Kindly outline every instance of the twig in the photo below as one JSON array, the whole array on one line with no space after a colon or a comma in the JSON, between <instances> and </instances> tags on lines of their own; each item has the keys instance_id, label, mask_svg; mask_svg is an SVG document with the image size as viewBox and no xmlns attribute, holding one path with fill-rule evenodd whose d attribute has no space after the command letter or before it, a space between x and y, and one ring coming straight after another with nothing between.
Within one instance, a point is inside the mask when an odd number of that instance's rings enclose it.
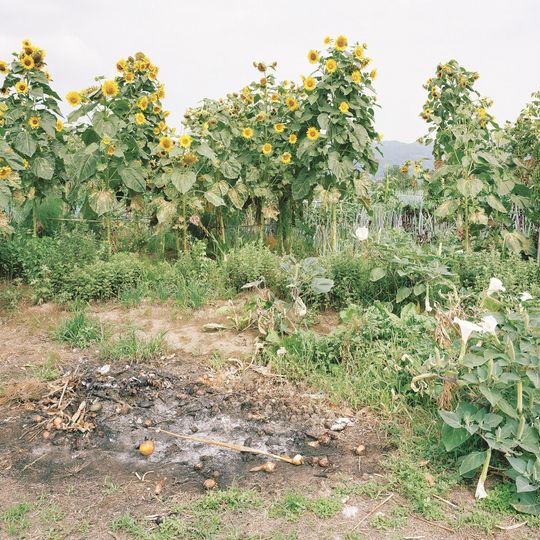
<instances>
[{"instance_id":1,"label":"twig","mask_svg":"<svg viewBox=\"0 0 540 540\"><path fill-rule=\"evenodd\" d=\"M523 526L527 525L528 521L524 521L522 522L507 526L504 526L496 525L496 528L500 529L505 531L514 530Z\"/></svg>"},{"instance_id":2,"label":"twig","mask_svg":"<svg viewBox=\"0 0 540 540\"><path fill-rule=\"evenodd\" d=\"M435 498L443 502L456 509L460 509L460 507L454 503L443 498L437 495L433 495L434 497Z\"/></svg>"},{"instance_id":3,"label":"twig","mask_svg":"<svg viewBox=\"0 0 540 540\"><path fill-rule=\"evenodd\" d=\"M302 464L296 462L291 458L287 456L279 456L266 451L250 447L208 439L200 437L194 436L183 435L159 428L154 428L157 433L163 433L182 439L221 447L240 452L244 452L262 455L266 456L292 464L297 465Z\"/></svg>"},{"instance_id":4,"label":"twig","mask_svg":"<svg viewBox=\"0 0 540 540\"><path fill-rule=\"evenodd\" d=\"M382 501L374 508L367 514L352 528L350 532L354 531L356 529L364 522L369 518L384 505L391 499L396 495L392 493Z\"/></svg>"},{"instance_id":5,"label":"twig","mask_svg":"<svg viewBox=\"0 0 540 540\"><path fill-rule=\"evenodd\" d=\"M46 453L43 454L30 463L24 466L21 472L23 472L28 468L32 466L48 454Z\"/></svg>"},{"instance_id":6,"label":"twig","mask_svg":"<svg viewBox=\"0 0 540 540\"><path fill-rule=\"evenodd\" d=\"M60 407L70 379L68 378L65 383L57 406L58 411L59 410L61 410Z\"/></svg>"}]
</instances>

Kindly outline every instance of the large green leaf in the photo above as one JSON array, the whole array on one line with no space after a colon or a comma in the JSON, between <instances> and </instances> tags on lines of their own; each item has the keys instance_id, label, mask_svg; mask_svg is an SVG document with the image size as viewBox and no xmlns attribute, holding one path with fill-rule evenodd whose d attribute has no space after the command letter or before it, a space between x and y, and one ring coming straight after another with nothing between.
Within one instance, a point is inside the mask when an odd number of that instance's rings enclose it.
<instances>
[{"instance_id":1,"label":"large green leaf","mask_svg":"<svg viewBox=\"0 0 540 540\"><path fill-rule=\"evenodd\" d=\"M371 270L370 275L369 277L370 281L374 282L378 281L386 276L386 271L384 268L380 267L376 267Z\"/></svg>"},{"instance_id":2,"label":"large green leaf","mask_svg":"<svg viewBox=\"0 0 540 540\"><path fill-rule=\"evenodd\" d=\"M500 212L507 213L507 210L500 200L496 197L491 194L486 197L486 200L490 207Z\"/></svg>"},{"instance_id":3,"label":"large green leaf","mask_svg":"<svg viewBox=\"0 0 540 540\"><path fill-rule=\"evenodd\" d=\"M75 161L75 171L74 175L76 180L80 182L84 181L92 177L96 173L98 161L98 158L96 154L92 153L80 152Z\"/></svg>"},{"instance_id":4,"label":"large green leaf","mask_svg":"<svg viewBox=\"0 0 540 540\"><path fill-rule=\"evenodd\" d=\"M112 191L108 190L104 190L91 193L88 199L89 204L93 211L99 216L101 216L111 211L113 206L113 195Z\"/></svg>"},{"instance_id":5,"label":"large green leaf","mask_svg":"<svg viewBox=\"0 0 540 540\"><path fill-rule=\"evenodd\" d=\"M15 139L14 142L15 149L27 156L30 157L34 154L37 148L37 144L29 132L25 130L20 132Z\"/></svg>"},{"instance_id":6,"label":"large green leaf","mask_svg":"<svg viewBox=\"0 0 540 540\"><path fill-rule=\"evenodd\" d=\"M540 502L537 494L529 492L527 493L520 493L515 496L512 500L511 504L513 508L519 512L534 515L540 515Z\"/></svg>"},{"instance_id":7,"label":"large green leaf","mask_svg":"<svg viewBox=\"0 0 540 540\"><path fill-rule=\"evenodd\" d=\"M207 201L209 202L216 207L225 205L225 202L222 197L219 196L211 191L207 191L204 195Z\"/></svg>"},{"instance_id":8,"label":"large green leaf","mask_svg":"<svg viewBox=\"0 0 540 540\"><path fill-rule=\"evenodd\" d=\"M224 176L229 179L236 179L240 175L241 169L241 165L235 158L231 158L221 163L220 168L221 171Z\"/></svg>"},{"instance_id":9,"label":"large green leaf","mask_svg":"<svg viewBox=\"0 0 540 540\"><path fill-rule=\"evenodd\" d=\"M468 178L460 178L457 182L456 186L459 192L465 197L469 197L473 198L477 196L481 192L484 187L483 182L479 178L475 177Z\"/></svg>"},{"instance_id":10,"label":"large green leaf","mask_svg":"<svg viewBox=\"0 0 540 540\"><path fill-rule=\"evenodd\" d=\"M143 167L139 165L133 163L128 166L119 167L118 172L125 186L134 191L139 193L145 191L146 187L145 176Z\"/></svg>"},{"instance_id":11,"label":"large green leaf","mask_svg":"<svg viewBox=\"0 0 540 540\"><path fill-rule=\"evenodd\" d=\"M444 424L442 428L441 435L441 439L445 448L448 452L458 447L464 442L469 439L471 435L463 428L455 429L446 424Z\"/></svg>"},{"instance_id":12,"label":"large green leaf","mask_svg":"<svg viewBox=\"0 0 540 540\"><path fill-rule=\"evenodd\" d=\"M32 171L35 176L42 179L49 180L53 177L55 166L54 160L50 158L39 156L34 159L32 165Z\"/></svg>"},{"instance_id":13,"label":"large green leaf","mask_svg":"<svg viewBox=\"0 0 540 540\"><path fill-rule=\"evenodd\" d=\"M481 467L486 459L487 454L486 450L481 452L472 452L465 457L461 463L459 469L459 474L463 476L468 475Z\"/></svg>"},{"instance_id":14,"label":"large green leaf","mask_svg":"<svg viewBox=\"0 0 540 540\"><path fill-rule=\"evenodd\" d=\"M174 170L171 174L171 181L178 191L183 194L186 194L196 182L196 175L194 171L188 170Z\"/></svg>"},{"instance_id":15,"label":"large green leaf","mask_svg":"<svg viewBox=\"0 0 540 540\"><path fill-rule=\"evenodd\" d=\"M209 147L207 143L202 143L196 148L196 152L200 155L205 157L212 161L216 161L217 157L214 151Z\"/></svg>"}]
</instances>

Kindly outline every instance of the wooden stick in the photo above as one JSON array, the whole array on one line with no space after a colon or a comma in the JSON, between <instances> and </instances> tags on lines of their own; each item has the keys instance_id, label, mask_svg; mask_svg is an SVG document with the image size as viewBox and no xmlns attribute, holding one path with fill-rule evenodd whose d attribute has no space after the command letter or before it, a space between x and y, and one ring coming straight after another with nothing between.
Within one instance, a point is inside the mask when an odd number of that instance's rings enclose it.
<instances>
[{"instance_id":1,"label":"wooden stick","mask_svg":"<svg viewBox=\"0 0 540 540\"><path fill-rule=\"evenodd\" d=\"M266 451L250 447L219 441L204 438L195 436L185 435L178 434L161 428L155 428L156 433L164 433L177 438L221 447L240 452L244 452L263 455L295 465L300 465L301 463L287 456L279 456Z\"/></svg>"},{"instance_id":2,"label":"wooden stick","mask_svg":"<svg viewBox=\"0 0 540 540\"><path fill-rule=\"evenodd\" d=\"M24 466L22 470L20 471L22 472L36 463L47 455L49 454L47 454L46 452L30 463Z\"/></svg>"},{"instance_id":3,"label":"wooden stick","mask_svg":"<svg viewBox=\"0 0 540 540\"><path fill-rule=\"evenodd\" d=\"M460 507L454 503L439 496L434 494L433 496L437 499L443 502L456 509L460 509Z\"/></svg>"},{"instance_id":4,"label":"wooden stick","mask_svg":"<svg viewBox=\"0 0 540 540\"><path fill-rule=\"evenodd\" d=\"M451 533L455 533L456 531L449 528L436 522L433 522L426 519L416 514L413 514L412 517L432 526L434 526Z\"/></svg>"},{"instance_id":5,"label":"wooden stick","mask_svg":"<svg viewBox=\"0 0 540 540\"><path fill-rule=\"evenodd\" d=\"M365 521L370 517L385 504L396 495L392 493L382 501L374 508L367 514L352 528L350 532L354 531L356 529Z\"/></svg>"}]
</instances>

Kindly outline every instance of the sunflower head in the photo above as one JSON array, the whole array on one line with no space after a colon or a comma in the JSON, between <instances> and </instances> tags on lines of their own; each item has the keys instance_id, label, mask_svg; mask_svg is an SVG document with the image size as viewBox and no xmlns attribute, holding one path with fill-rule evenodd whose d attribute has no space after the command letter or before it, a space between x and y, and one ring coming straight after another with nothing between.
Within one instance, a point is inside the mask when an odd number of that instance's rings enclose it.
<instances>
[{"instance_id":1,"label":"sunflower head","mask_svg":"<svg viewBox=\"0 0 540 540\"><path fill-rule=\"evenodd\" d=\"M154 114L158 114L160 113L162 109L161 106L157 105L154 105L152 109L152 111Z\"/></svg>"},{"instance_id":2,"label":"sunflower head","mask_svg":"<svg viewBox=\"0 0 540 540\"><path fill-rule=\"evenodd\" d=\"M316 64L318 62L319 58L319 54L316 50L312 49L308 52L308 53L307 57L309 62L312 64Z\"/></svg>"},{"instance_id":3,"label":"sunflower head","mask_svg":"<svg viewBox=\"0 0 540 540\"><path fill-rule=\"evenodd\" d=\"M107 155L112 156L114 154L115 148L112 144L108 146L107 151Z\"/></svg>"},{"instance_id":4,"label":"sunflower head","mask_svg":"<svg viewBox=\"0 0 540 540\"><path fill-rule=\"evenodd\" d=\"M149 102L148 98L147 96L143 96L139 98L137 102L137 106L143 111L147 109Z\"/></svg>"},{"instance_id":5,"label":"sunflower head","mask_svg":"<svg viewBox=\"0 0 540 540\"><path fill-rule=\"evenodd\" d=\"M262 147L262 152L264 155L268 155L272 153L272 149L273 149L272 145L269 143L265 143Z\"/></svg>"},{"instance_id":6,"label":"sunflower head","mask_svg":"<svg viewBox=\"0 0 540 540\"><path fill-rule=\"evenodd\" d=\"M131 84L134 80L134 73L129 71L125 71L124 74L124 79L127 84Z\"/></svg>"},{"instance_id":7,"label":"sunflower head","mask_svg":"<svg viewBox=\"0 0 540 540\"><path fill-rule=\"evenodd\" d=\"M126 70L127 64L125 59L121 59L116 62L116 67L117 71L122 72L123 72Z\"/></svg>"},{"instance_id":8,"label":"sunflower head","mask_svg":"<svg viewBox=\"0 0 540 540\"><path fill-rule=\"evenodd\" d=\"M168 136L164 136L160 138L159 143L160 147L166 152L168 152L173 148L174 144L173 140L169 137Z\"/></svg>"},{"instance_id":9,"label":"sunflower head","mask_svg":"<svg viewBox=\"0 0 540 540\"><path fill-rule=\"evenodd\" d=\"M256 116L256 120L260 122L264 121L266 117L266 115L265 113L261 111Z\"/></svg>"},{"instance_id":10,"label":"sunflower head","mask_svg":"<svg viewBox=\"0 0 540 540\"><path fill-rule=\"evenodd\" d=\"M142 125L144 124L146 119L145 118L144 114L139 112L135 114L135 121L137 125Z\"/></svg>"},{"instance_id":11,"label":"sunflower head","mask_svg":"<svg viewBox=\"0 0 540 540\"><path fill-rule=\"evenodd\" d=\"M59 132L63 131L63 126L64 128L63 122L59 119L57 119L55 126L56 131Z\"/></svg>"},{"instance_id":12,"label":"sunflower head","mask_svg":"<svg viewBox=\"0 0 540 540\"><path fill-rule=\"evenodd\" d=\"M290 96L286 98L286 104L288 108L292 111L294 111L298 108L298 104L296 100L292 97L290 97Z\"/></svg>"},{"instance_id":13,"label":"sunflower head","mask_svg":"<svg viewBox=\"0 0 540 540\"><path fill-rule=\"evenodd\" d=\"M253 129L249 127L245 127L242 131L242 136L247 139L248 139L252 138L253 134L254 134Z\"/></svg>"},{"instance_id":14,"label":"sunflower head","mask_svg":"<svg viewBox=\"0 0 540 540\"><path fill-rule=\"evenodd\" d=\"M370 76L370 77L373 81L376 78L377 74L377 70L375 67L372 71L371 69Z\"/></svg>"},{"instance_id":15,"label":"sunflower head","mask_svg":"<svg viewBox=\"0 0 540 540\"><path fill-rule=\"evenodd\" d=\"M0 59L0 74L6 75L7 74L9 70L8 68L8 64L4 61L1 61Z\"/></svg>"},{"instance_id":16,"label":"sunflower head","mask_svg":"<svg viewBox=\"0 0 540 540\"><path fill-rule=\"evenodd\" d=\"M181 160L183 165L187 167L192 165L198 162L198 158L197 155L191 152L187 152L182 158Z\"/></svg>"},{"instance_id":17,"label":"sunflower head","mask_svg":"<svg viewBox=\"0 0 540 540\"><path fill-rule=\"evenodd\" d=\"M332 41L332 38L330 36L326 36L323 41L323 42L325 45L329 45Z\"/></svg>"},{"instance_id":18,"label":"sunflower head","mask_svg":"<svg viewBox=\"0 0 540 540\"><path fill-rule=\"evenodd\" d=\"M347 38L343 35L340 35L336 38L335 43L335 48L340 51L344 51L346 49L348 42Z\"/></svg>"},{"instance_id":19,"label":"sunflower head","mask_svg":"<svg viewBox=\"0 0 540 540\"><path fill-rule=\"evenodd\" d=\"M363 58L364 54L364 50L362 46L358 45L357 45L354 50L354 55L356 59L360 60Z\"/></svg>"},{"instance_id":20,"label":"sunflower head","mask_svg":"<svg viewBox=\"0 0 540 540\"><path fill-rule=\"evenodd\" d=\"M409 170L409 169L408 165L404 164L400 169L400 171L404 174L408 174Z\"/></svg>"},{"instance_id":21,"label":"sunflower head","mask_svg":"<svg viewBox=\"0 0 540 540\"><path fill-rule=\"evenodd\" d=\"M346 101L342 101L339 106L339 109L341 113L345 114L349 112L349 105Z\"/></svg>"},{"instance_id":22,"label":"sunflower head","mask_svg":"<svg viewBox=\"0 0 540 540\"><path fill-rule=\"evenodd\" d=\"M179 140L179 144L184 148L188 148L191 146L192 140L191 136L189 134L185 134L181 136Z\"/></svg>"},{"instance_id":23,"label":"sunflower head","mask_svg":"<svg viewBox=\"0 0 540 540\"><path fill-rule=\"evenodd\" d=\"M30 128L35 129L39 128L40 124L40 120L39 117L35 116L32 116L28 121L28 126L29 124Z\"/></svg>"},{"instance_id":24,"label":"sunflower head","mask_svg":"<svg viewBox=\"0 0 540 540\"><path fill-rule=\"evenodd\" d=\"M335 60L331 58L326 61L325 67L327 72L329 73L333 73L335 72L337 68L337 64Z\"/></svg>"},{"instance_id":25,"label":"sunflower head","mask_svg":"<svg viewBox=\"0 0 540 540\"><path fill-rule=\"evenodd\" d=\"M4 180L8 178L11 174L12 170L9 166L2 166L4 167L0 167L0 179Z\"/></svg>"},{"instance_id":26,"label":"sunflower head","mask_svg":"<svg viewBox=\"0 0 540 540\"><path fill-rule=\"evenodd\" d=\"M285 125L281 122L274 125L274 130L278 133L283 133L284 129L285 131Z\"/></svg>"},{"instance_id":27,"label":"sunflower head","mask_svg":"<svg viewBox=\"0 0 540 540\"><path fill-rule=\"evenodd\" d=\"M289 164L291 162L292 156L290 152L286 152L282 154L281 158L281 162L285 164Z\"/></svg>"},{"instance_id":28,"label":"sunflower head","mask_svg":"<svg viewBox=\"0 0 540 540\"><path fill-rule=\"evenodd\" d=\"M295 134L291 134L288 138L288 142L293 145L296 144L297 140L297 135Z\"/></svg>"},{"instance_id":29,"label":"sunflower head","mask_svg":"<svg viewBox=\"0 0 540 540\"><path fill-rule=\"evenodd\" d=\"M70 105L74 107L80 105L81 101L81 94L75 91L71 91L66 94L66 99Z\"/></svg>"},{"instance_id":30,"label":"sunflower head","mask_svg":"<svg viewBox=\"0 0 540 540\"><path fill-rule=\"evenodd\" d=\"M27 93L29 88L27 83L21 80L22 81L17 82L15 86L16 91L19 93L23 94Z\"/></svg>"},{"instance_id":31,"label":"sunflower head","mask_svg":"<svg viewBox=\"0 0 540 540\"><path fill-rule=\"evenodd\" d=\"M20 63L24 69L29 70L31 70L35 65L34 59L30 55L24 54L26 55L23 55L20 61Z\"/></svg>"},{"instance_id":32,"label":"sunflower head","mask_svg":"<svg viewBox=\"0 0 540 540\"><path fill-rule=\"evenodd\" d=\"M309 127L307 130L306 134L308 139L312 141L314 141L318 139L319 137L319 131L314 127Z\"/></svg>"},{"instance_id":33,"label":"sunflower head","mask_svg":"<svg viewBox=\"0 0 540 540\"><path fill-rule=\"evenodd\" d=\"M303 82L305 90L309 92L310 91L311 91L315 88L316 84L316 81L314 77L308 76L310 77L305 78Z\"/></svg>"},{"instance_id":34,"label":"sunflower head","mask_svg":"<svg viewBox=\"0 0 540 540\"><path fill-rule=\"evenodd\" d=\"M32 48L32 45L30 40L28 39L24 39L22 42L22 46L24 49L31 48Z\"/></svg>"},{"instance_id":35,"label":"sunflower head","mask_svg":"<svg viewBox=\"0 0 540 540\"><path fill-rule=\"evenodd\" d=\"M113 80L105 80L102 85L102 91L104 96L107 97L115 97L118 93L118 84Z\"/></svg>"}]
</instances>

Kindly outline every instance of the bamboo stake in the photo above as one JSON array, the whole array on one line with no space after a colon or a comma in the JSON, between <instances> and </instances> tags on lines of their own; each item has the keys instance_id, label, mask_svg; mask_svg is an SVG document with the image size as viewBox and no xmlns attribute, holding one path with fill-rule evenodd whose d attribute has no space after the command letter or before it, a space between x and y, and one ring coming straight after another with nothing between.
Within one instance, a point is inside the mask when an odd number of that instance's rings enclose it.
<instances>
[{"instance_id":1,"label":"bamboo stake","mask_svg":"<svg viewBox=\"0 0 540 540\"><path fill-rule=\"evenodd\" d=\"M211 445L221 447L240 452L246 452L266 456L295 465L300 465L303 463L303 459L296 459L285 456L279 456L266 451L241 445L208 439L196 436L184 435L179 434L160 428L155 428L155 433L164 433L177 438Z\"/></svg>"}]
</instances>

